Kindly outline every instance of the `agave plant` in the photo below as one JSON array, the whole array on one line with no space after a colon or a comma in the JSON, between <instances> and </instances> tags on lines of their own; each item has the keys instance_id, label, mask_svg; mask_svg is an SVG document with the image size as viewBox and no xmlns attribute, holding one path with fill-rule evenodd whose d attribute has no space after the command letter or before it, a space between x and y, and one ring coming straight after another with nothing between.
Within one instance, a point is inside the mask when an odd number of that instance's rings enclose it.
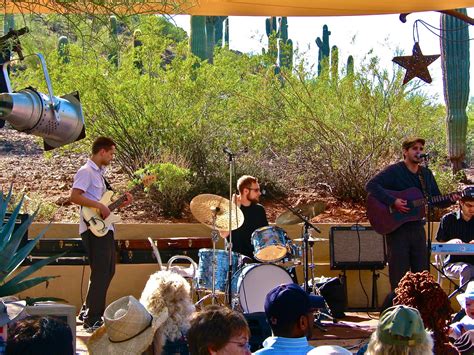
<instances>
[{"instance_id":1,"label":"agave plant","mask_svg":"<svg viewBox=\"0 0 474 355\"><path fill-rule=\"evenodd\" d=\"M40 238L43 236L48 228L45 228L38 236L31 240L24 246L18 249L23 236L34 219L36 215L37 211L30 216L14 231L15 223L23 202L23 197L14 209L7 220L5 218L8 206L12 197L12 187L10 187L8 194L4 195L3 191L0 191L0 195L1 199L0 204L0 297L14 295L25 290L47 281L58 276L43 276L26 279L32 274L44 266L54 261L63 254L56 255L39 261L25 268L13 276L13 274L31 252Z\"/></svg>"}]
</instances>

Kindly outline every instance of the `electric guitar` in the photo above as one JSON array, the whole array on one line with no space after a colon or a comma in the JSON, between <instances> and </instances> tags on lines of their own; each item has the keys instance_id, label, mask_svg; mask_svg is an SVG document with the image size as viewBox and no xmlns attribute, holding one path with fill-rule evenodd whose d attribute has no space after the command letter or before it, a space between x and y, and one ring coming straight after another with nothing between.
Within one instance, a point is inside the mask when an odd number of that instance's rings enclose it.
<instances>
[{"instance_id":1,"label":"electric guitar","mask_svg":"<svg viewBox=\"0 0 474 355\"><path fill-rule=\"evenodd\" d=\"M82 212L83 218L86 224L93 234L98 237L102 237L107 234L110 225L121 221L120 217L112 212L114 210L123 204L127 199L127 195L124 194L112 202L113 191L107 190L103 195L99 202L107 206L111 212L110 214L107 218L103 219L98 209L82 206ZM149 186L156 181L156 177L152 176L148 176L143 178L141 183L132 188L129 193L133 194L145 186Z\"/></svg>"},{"instance_id":2,"label":"electric guitar","mask_svg":"<svg viewBox=\"0 0 474 355\"><path fill-rule=\"evenodd\" d=\"M386 205L378 200L369 193L367 200L367 216L374 230L378 233L384 235L392 232L398 228L403 224L407 222L420 220L425 217L425 205L427 202L423 195L422 191L415 187L404 190L400 191L385 190L386 192L396 198L407 200L407 205L410 209L407 213L403 213L391 207ZM461 194L458 192L453 192L449 194L436 196L432 196L432 203L438 203L448 201L456 194Z\"/></svg>"}]
</instances>

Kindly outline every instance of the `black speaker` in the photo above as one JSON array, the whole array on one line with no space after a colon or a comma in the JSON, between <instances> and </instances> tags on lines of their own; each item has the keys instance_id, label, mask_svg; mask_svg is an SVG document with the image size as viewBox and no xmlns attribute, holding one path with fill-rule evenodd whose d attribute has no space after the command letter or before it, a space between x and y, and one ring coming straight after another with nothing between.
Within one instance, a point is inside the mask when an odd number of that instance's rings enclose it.
<instances>
[{"instance_id":1,"label":"black speaker","mask_svg":"<svg viewBox=\"0 0 474 355\"><path fill-rule=\"evenodd\" d=\"M245 317L249 326L251 334L249 342L251 349L252 353L262 348L263 348L263 342L266 338L271 336L272 332L266 318L265 312L255 312L253 313L244 313L244 317Z\"/></svg>"},{"instance_id":2,"label":"black speaker","mask_svg":"<svg viewBox=\"0 0 474 355\"><path fill-rule=\"evenodd\" d=\"M384 269L387 260L386 249L386 244L384 236L375 232L372 228L358 225L352 226L335 226L330 228L330 268L334 270L367 270Z\"/></svg>"}]
</instances>

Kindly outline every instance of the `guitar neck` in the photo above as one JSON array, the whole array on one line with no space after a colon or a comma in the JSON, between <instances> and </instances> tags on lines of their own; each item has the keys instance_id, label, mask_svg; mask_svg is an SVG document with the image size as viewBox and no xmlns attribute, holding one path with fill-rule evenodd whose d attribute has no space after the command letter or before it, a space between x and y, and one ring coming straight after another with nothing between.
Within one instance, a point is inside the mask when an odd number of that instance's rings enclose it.
<instances>
[{"instance_id":1,"label":"guitar neck","mask_svg":"<svg viewBox=\"0 0 474 355\"><path fill-rule=\"evenodd\" d=\"M121 196L109 205L108 207L111 212L116 209L124 203L127 199L127 195L125 194L124 194ZM128 192L132 193L132 194L143 187L143 184L139 184L137 185Z\"/></svg>"},{"instance_id":2,"label":"guitar neck","mask_svg":"<svg viewBox=\"0 0 474 355\"><path fill-rule=\"evenodd\" d=\"M431 203L435 203L434 204L445 202L451 199L457 192L453 192L445 195L432 196L431 199ZM418 207L424 205L428 202L427 199L424 198L422 199L413 200L412 202L414 206L414 207Z\"/></svg>"}]
</instances>

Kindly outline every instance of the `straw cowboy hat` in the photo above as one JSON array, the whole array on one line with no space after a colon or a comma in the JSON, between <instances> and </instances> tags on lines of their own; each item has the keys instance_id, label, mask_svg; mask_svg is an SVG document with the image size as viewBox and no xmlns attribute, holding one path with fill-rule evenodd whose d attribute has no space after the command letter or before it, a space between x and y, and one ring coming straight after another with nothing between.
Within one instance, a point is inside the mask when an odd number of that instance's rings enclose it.
<instances>
[{"instance_id":1,"label":"straw cowboy hat","mask_svg":"<svg viewBox=\"0 0 474 355\"><path fill-rule=\"evenodd\" d=\"M163 305L160 313L153 316L149 313L141 303L132 296L125 296L115 301L108 306L104 313L104 325L97 329L92 335L87 345L90 354L101 354L125 355L140 354L146 350L152 343L155 332L164 322L168 316L168 309Z\"/></svg>"},{"instance_id":2,"label":"straw cowboy hat","mask_svg":"<svg viewBox=\"0 0 474 355\"><path fill-rule=\"evenodd\" d=\"M18 319L22 314L25 309L26 303L25 301L7 301L6 299L0 298L0 326L3 326L13 321Z\"/></svg>"}]
</instances>

